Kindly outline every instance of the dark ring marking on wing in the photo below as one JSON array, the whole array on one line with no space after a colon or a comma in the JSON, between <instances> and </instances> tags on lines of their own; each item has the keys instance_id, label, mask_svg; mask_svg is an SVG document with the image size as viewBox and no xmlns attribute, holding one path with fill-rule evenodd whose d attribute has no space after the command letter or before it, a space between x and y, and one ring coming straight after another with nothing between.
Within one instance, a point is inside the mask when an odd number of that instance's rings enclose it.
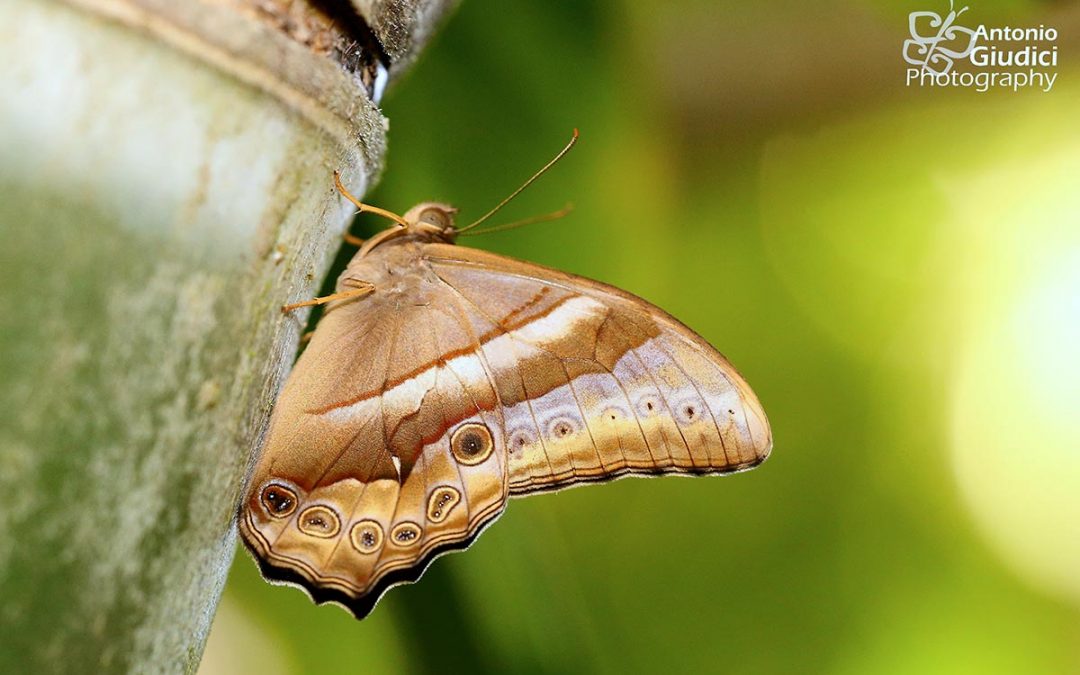
<instances>
[{"instance_id":1,"label":"dark ring marking on wing","mask_svg":"<svg viewBox=\"0 0 1080 675\"><path fill-rule=\"evenodd\" d=\"M256 549L254 556L262 574L268 580L292 585L304 589L316 604L336 603L345 607L358 619L363 619L371 612L384 594L393 586L415 582L421 577L435 559L445 554L466 549L475 541L477 537L501 515L505 501L494 503L473 518L464 533L450 534L428 541L418 557L406 565L373 570L373 582L366 592L341 578L324 576L304 562L275 554L270 550L266 541L247 517L241 520L241 532L251 549Z\"/></svg>"}]
</instances>

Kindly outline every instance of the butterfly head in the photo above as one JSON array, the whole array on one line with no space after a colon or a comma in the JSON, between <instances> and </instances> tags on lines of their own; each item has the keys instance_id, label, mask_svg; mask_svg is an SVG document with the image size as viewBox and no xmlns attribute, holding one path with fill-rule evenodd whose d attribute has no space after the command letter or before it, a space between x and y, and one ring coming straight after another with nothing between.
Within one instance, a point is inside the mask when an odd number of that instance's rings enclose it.
<instances>
[{"instance_id":1,"label":"butterfly head","mask_svg":"<svg viewBox=\"0 0 1080 675\"><path fill-rule=\"evenodd\" d=\"M406 234L419 236L423 238L446 243L453 243L457 233L454 223L454 219L457 209L447 204L435 202L423 202L413 207L402 217Z\"/></svg>"}]
</instances>

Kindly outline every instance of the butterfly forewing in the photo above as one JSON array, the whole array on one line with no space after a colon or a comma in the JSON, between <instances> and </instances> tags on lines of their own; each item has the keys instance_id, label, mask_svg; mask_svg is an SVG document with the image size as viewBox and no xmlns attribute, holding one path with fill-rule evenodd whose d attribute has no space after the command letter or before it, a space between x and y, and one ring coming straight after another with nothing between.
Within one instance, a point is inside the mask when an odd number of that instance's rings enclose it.
<instances>
[{"instance_id":1,"label":"butterfly forewing","mask_svg":"<svg viewBox=\"0 0 1080 675\"><path fill-rule=\"evenodd\" d=\"M745 381L716 350L664 312L623 291L567 274L471 249L404 238L383 243L351 262L343 277L372 282L377 290L366 297L331 304L278 400L263 453L254 471L240 517L241 534L269 579L301 584L318 601L338 601L362 618L390 585L415 580L437 554L467 546L504 509L507 497L637 473L724 473L749 468L764 460L772 445L766 416Z\"/></svg>"}]
</instances>

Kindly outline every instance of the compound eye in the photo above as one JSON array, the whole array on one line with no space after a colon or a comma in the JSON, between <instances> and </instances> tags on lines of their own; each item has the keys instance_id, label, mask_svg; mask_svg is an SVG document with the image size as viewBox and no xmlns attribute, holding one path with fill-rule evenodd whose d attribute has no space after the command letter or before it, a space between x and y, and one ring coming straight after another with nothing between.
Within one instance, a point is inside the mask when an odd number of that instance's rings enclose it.
<instances>
[{"instance_id":1,"label":"compound eye","mask_svg":"<svg viewBox=\"0 0 1080 675\"><path fill-rule=\"evenodd\" d=\"M453 222L450 213L442 209L433 207L425 209L420 213L419 220L435 226L442 230L452 227Z\"/></svg>"}]
</instances>

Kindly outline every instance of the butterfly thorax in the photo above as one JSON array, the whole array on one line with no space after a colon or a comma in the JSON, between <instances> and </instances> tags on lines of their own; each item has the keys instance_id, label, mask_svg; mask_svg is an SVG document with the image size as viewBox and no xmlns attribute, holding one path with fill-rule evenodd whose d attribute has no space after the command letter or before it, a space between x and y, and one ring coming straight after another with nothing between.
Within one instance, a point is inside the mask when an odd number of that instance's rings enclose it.
<instances>
[{"instance_id":1,"label":"butterfly thorax","mask_svg":"<svg viewBox=\"0 0 1080 675\"><path fill-rule=\"evenodd\" d=\"M448 205L435 202L424 202L413 207L402 216L386 213L399 222L365 241L338 279L337 293L347 293L358 288L372 288L383 300L409 296L414 301L425 296L424 287L435 281L433 273L422 265L420 249L426 244L453 244L457 233L453 220L456 209ZM327 311L350 301L346 299L327 304Z\"/></svg>"},{"instance_id":2,"label":"butterfly thorax","mask_svg":"<svg viewBox=\"0 0 1080 675\"><path fill-rule=\"evenodd\" d=\"M380 243L370 251L356 254L348 264L338 279L336 291L341 292L363 285L374 286L374 293L355 300L363 302L423 304L427 302L433 288L439 284L438 278L423 260L423 247L433 243L448 243L444 240L428 233L404 233ZM328 311L342 304L348 304L350 299L328 304Z\"/></svg>"}]
</instances>

